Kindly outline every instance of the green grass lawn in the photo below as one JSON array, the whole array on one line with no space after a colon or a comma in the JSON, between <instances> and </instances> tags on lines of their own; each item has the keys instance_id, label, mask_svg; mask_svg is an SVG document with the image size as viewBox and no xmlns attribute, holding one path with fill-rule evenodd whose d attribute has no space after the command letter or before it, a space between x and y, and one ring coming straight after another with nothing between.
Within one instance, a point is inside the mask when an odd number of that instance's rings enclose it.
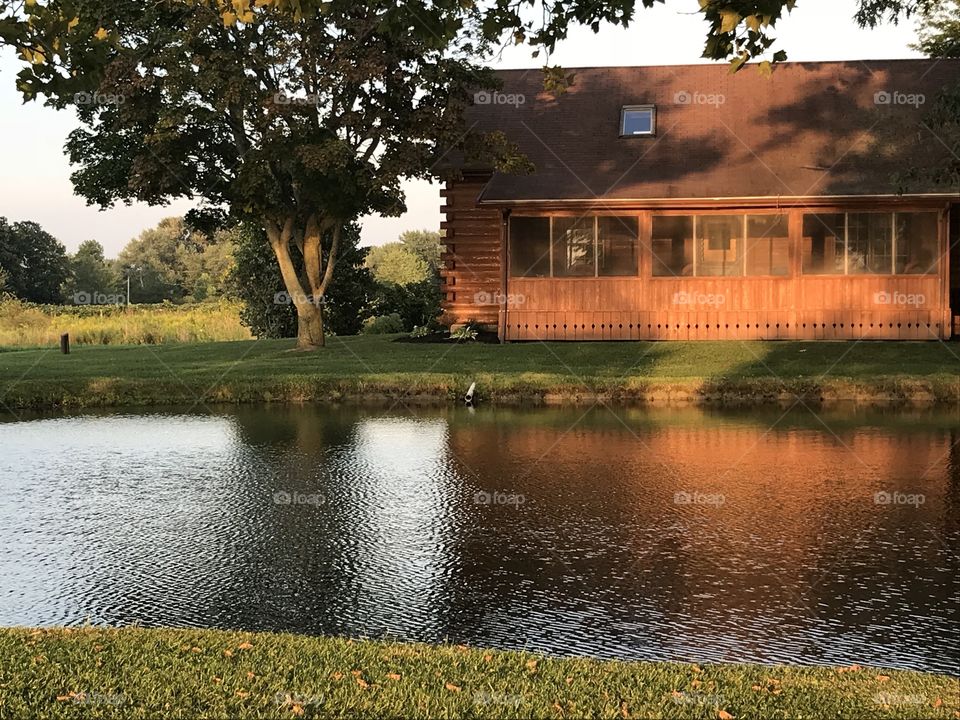
<instances>
[{"instance_id":1,"label":"green grass lawn","mask_svg":"<svg viewBox=\"0 0 960 720\"><path fill-rule=\"evenodd\" d=\"M950 718L960 717L960 688L956 677L862 667L818 668L606 662L583 659L546 658L526 653L487 651L456 646L405 645L287 635L192 630L100 629L58 630L0 629L0 717L91 718L227 718L260 717L456 718L469 717L532 718L816 718Z\"/></svg>"},{"instance_id":2,"label":"green grass lawn","mask_svg":"<svg viewBox=\"0 0 960 720\"><path fill-rule=\"evenodd\" d=\"M480 399L504 400L583 397L598 394L615 399L694 399L773 400L796 394L808 398L916 398L954 403L960 399L960 345L939 343L809 342L522 343L505 345L463 344L416 344L396 342L392 336L331 337L328 348L309 353L291 352L292 340L246 341L150 346L77 346L68 357L54 349L0 351L0 401L9 408L294 400L333 400L346 397L375 398L422 395L445 400L457 397L476 380Z\"/></svg>"}]
</instances>

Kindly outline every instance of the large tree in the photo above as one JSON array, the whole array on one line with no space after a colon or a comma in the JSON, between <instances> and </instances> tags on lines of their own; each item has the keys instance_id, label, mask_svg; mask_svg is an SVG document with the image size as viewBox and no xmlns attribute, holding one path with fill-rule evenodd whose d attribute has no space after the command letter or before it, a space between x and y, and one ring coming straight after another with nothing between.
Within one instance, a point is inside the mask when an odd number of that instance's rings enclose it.
<instances>
[{"instance_id":1,"label":"large tree","mask_svg":"<svg viewBox=\"0 0 960 720\"><path fill-rule=\"evenodd\" d=\"M392 242L370 248L366 260L366 265L370 270L373 276L378 282L402 285L406 285L420 282L432 276L431 267L412 250L402 242Z\"/></svg>"},{"instance_id":2,"label":"large tree","mask_svg":"<svg viewBox=\"0 0 960 720\"><path fill-rule=\"evenodd\" d=\"M59 303L62 299L62 286L69 276L68 258L64 246L35 222L8 223L6 218L0 217L0 272L4 280L4 290L23 300L40 303Z\"/></svg>"},{"instance_id":3,"label":"large tree","mask_svg":"<svg viewBox=\"0 0 960 720\"><path fill-rule=\"evenodd\" d=\"M164 219L154 228L145 229L137 238L130 241L119 253L114 264L117 273L125 281L130 278L130 301L138 303L158 303L165 300L180 301L186 293L183 283L184 271L181 261L181 249L188 241L190 233L181 217L170 217Z\"/></svg>"},{"instance_id":4,"label":"large tree","mask_svg":"<svg viewBox=\"0 0 960 720\"><path fill-rule=\"evenodd\" d=\"M182 271L181 285L185 293L184 300L202 301L227 295L230 291L229 283L235 264L236 247L239 240L239 230L235 228L224 228L208 234L195 230L190 234L194 242L181 245L177 250L178 261Z\"/></svg>"},{"instance_id":5,"label":"large tree","mask_svg":"<svg viewBox=\"0 0 960 720\"><path fill-rule=\"evenodd\" d=\"M398 214L404 211L401 179L428 176L436 161L453 146L489 150L505 169L512 156L498 137L463 136L462 115L476 90L497 87L493 74L474 62L483 52L469 31L478 18L468 3L333 0L289 13L261 0L231 2L170 0L142 4L139 0L36 0L8 13L0 31L15 41L28 64L19 75L18 86L28 100L42 94L56 107L75 105L81 124L66 142L70 160L79 167L72 177L77 192L100 206L136 200L159 204L179 195L230 208L235 216L257 222L264 230L299 318L298 346L309 349L323 344L322 301L333 279L344 227L367 213Z\"/></svg>"},{"instance_id":6,"label":"large tree","mask_svg":"<svg viewBox=\"0 0 960 720\"><path fill-rule=\"evenodd\" d=\"M606 23L626 27L638 21L636 10L662 4L667 0L484 0L434 0L433 6L444 10L467 5L477 22L475 33L488 43L530 44L534 57L549 57L558 43L566 38L571 28L585 26L596 32ZM699 0L700 12L706 24L703 57L712 60L728 60L736 71L748 61L767 55L772 62L786 60L787 52L783 48L770 53L775 46L774 29L779 20L798 5L798 0ZM885 22L898 23L901 19L932 13L945 0L858 0L854 18L861 27L874 27ZM296 16L328 5L327 0L258 0L257 5L263 4ZM547 89L563 90L567 79L561 68L544 66ZM217 4L225 17L235 17L240 3L218 0ZM802 6L816 12L813 2Z\"/></svg>"},{"instance_id":7,"label":"large tree","mask_svg":"<svg viewBox=\"0 0 960 720\"><path fill-rule=\"evenodd\" d=\"M125 281L130 276L131 300L140 303L198 301L225 294L227 280L234 263L233 254L236 241L236 228L222 228L215 225L199 227L181 216L162 219L156 227L145 230L122 249L113 265L115 272Z\"/></svg>"},{"instance_id":8,"label":"large tree","mask_svg":"<svg viewBox=\"0 0 960 720\"><path fill-rule=\"evenodd\" d=\"M422 230L410 230L402 232L399 238L400 242L425 262L434 273L440 270L442 238L439 232L424 229Z\"/></svg>"},{"instance_id":9,"label":"large tree","mask_svg":"<svg viewBox=\"0 0 960 720\"><path fill-rule=\"evenodd\" d=\"M64 294L69 301L81 302L82 298L116 293L120 284L119 279L111 266L105 258L103 246L95 240L87 240L82 242L75 253L69 257L69 264L70 276L64 287Z\"/></svg>"}]
</instances>

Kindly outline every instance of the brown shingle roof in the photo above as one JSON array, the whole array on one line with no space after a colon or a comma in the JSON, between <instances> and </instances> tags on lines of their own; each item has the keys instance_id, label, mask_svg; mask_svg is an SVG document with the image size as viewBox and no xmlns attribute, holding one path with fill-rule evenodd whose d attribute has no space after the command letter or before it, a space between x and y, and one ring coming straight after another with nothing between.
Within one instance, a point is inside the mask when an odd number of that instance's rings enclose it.
<instances>
[{"instance_id":1,"label":"brown shingle roof","mask_svg":"<svg viewBox=\"0 0 960 720\"><path fill-rule=\"evenodd\" d=\"M502 93L524 96L522 105L497 102L474 105L467 120L476 130L502 130L537 167L531 176L495 174L480 197L484 201L551 200L785 197L897 194L894 173L948 152L921 122L942 88L960 81L960 60L886 60L872 61L781 64L768 78L751 66L732 76L723 65L588 68L576 69L573 87L557 99L544 92L541 72L533 69L498 72L504 83ZM634 104L654 104L657 108L657 135L652 138L619 138L620 107ZM913 186L909 193L957 192L957 188Z\"/></svg>"}]
</instances>

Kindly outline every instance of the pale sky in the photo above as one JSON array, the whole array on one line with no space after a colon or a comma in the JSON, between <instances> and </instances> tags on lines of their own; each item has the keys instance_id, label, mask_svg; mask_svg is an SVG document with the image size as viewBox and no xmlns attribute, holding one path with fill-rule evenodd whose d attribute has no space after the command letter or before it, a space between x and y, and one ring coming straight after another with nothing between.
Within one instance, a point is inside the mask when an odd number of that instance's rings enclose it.
<instances>
[{"instance_id":1,"label":"pale sky","mask_svg":"<svg viewBox=\"0 0 960 720\"><path fill-rule=\"evenodd\" d=\"M23 105L14 85L18 65L11 51L0 51L0 215L11 221L33 220L59 239L71 253L85 239L95 239L104 245L108 257L113 257L131 239L166 216L183 214L192 204L181 200L163 208L138 204L101 211L74 195L69 177L71 171L62 149L66 136L76 124L73 111L55 111L33 102ZM697 12L698 0L667 0L666 6L637 10L637 20L630 29L602 28L599 34L578 28L557 50L550 62L568 68L587 66L687 64L699 62L706 29ZM857 0L800 0L793 13L778 23L778 44L794 61L880 59L920 57L907 46L916 38L912 21L871 31L859 29L853 20ZM400 233L409 229L438 229L441 218L438 186L418 181L406 183L408 212L400 218L367 217L363 221L363 245L375 245L396 240ZM535 68L543 63L530 57L530 48L514 47L493 64L501 68Z\"/></svg>"}]
</instances>

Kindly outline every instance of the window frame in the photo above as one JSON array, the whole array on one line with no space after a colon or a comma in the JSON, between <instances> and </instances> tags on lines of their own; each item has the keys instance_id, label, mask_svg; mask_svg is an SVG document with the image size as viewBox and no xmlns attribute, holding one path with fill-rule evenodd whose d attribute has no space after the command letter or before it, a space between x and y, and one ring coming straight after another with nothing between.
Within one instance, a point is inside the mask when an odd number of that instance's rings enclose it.
<instances>
[{"instance_id":1,"label":"window frame","mask_svg":"<svg viewBox=\"0 0 960 720\"><path fill-rule=\"evenodd\" d=\"M599 277L598 248L598 224L596 215L592 216L592 235L592 241L590 245L592 252L592 260L593 274L580 274L556 275L555 250L556 241L554 231L554 224L557 217L569 217L567 216L557 216L551 215L549 224L550 240L550 279L558 279L562 280L575 279L594 278ZM591 216L573 217L574 224L579 220L585 220Z\"/></svg>"},{"instance_id":2,"label":"window frame","mask_svg":"<svg viewBox=\"0 0 960 720\"><path fill-rule=\"evenodd\" d=\"M803 224L805 216L825 214L843 215L844 235L843 239L844 255L844 267L842 273L819 273L803 271L803 249L801 243L800 252L800 278L878 278L903 277L922 278L938 276L943 272L941 267L943 251L941 247L942 221L940 210L933 208L924 208L889 210L849 209L838 208L833 210L802 212L801 217L801 241ZM850 216L855 214L886 215L890 220L890 250L891 258L890 267L886 272L850 273ZM937 232L935 240L937 248L937 261L933 271L923 273L900 273L896 272L899 234L897 221L899 215L916 215L919 214L930 214L935 216Z\"/></svg>"},{"instance_id":3,"label":"window frame","mask_svg":"<svg viewBox=\"0 0 960 720\"><path fill-rule=\"evenodd\" d=\"M655 104L634 104L621 106L619 129L619 138L623 139L634 138L638 138L655 137L657 128L657 110ZM650 115L650 131L646 132L625 134L625 125L627 113L632 111L649 111Z\"/></svg>"},{"instance_id":4,"label":"window frame","mask_svg":"<svg viewBox=\"0 0 960 720\"><path fill-rule=\"evenodd\" d=\"M512 244L512 222L515 218L538 217L548 220L548 274L543 276L514 275L512 251L507 252L507 273L509 278L530 281L557 280L571 281L595 279L606 280L633 278L657 281L694 281L707 279L728 282L763 280L821 279L899 277L915 279L937 277L943 274L943 213L940 207L916 205L892 210L875 210L838 206L802 209L794 213L784 209L756 208L734 213L727 209L695 210L665 209L661 210L603 211L583 215L571 212L514 212L509 214L506 240ZM696 274L697 258L696 248L699 237L699 218L712 215L738 215L743 221L744 250L742 258L743 275L709 276ZM887 273L871 273L849 274L849 217L851 213L872 213L889 215L892 219L891 267ZM746 253L749 243L748 218L758 216L785 216L788 222L790 243L790 270L786 275L766 274L746 274ZM553 241L555 217L591 217L593 221L594 275L556 277ZM823 214L843 215L843 271L839 273L811 273L803 269L803 225L805 216ZM691 275L654 275L657 262L653 246L652 226L657 217L689 217L692 221L692 262L695 272ZM934 216L936 231L935 243L937 259L935 269L925 273L897 273L896 269L899 232L897 216L927 214ZM604 275L600 273L599 252L599 217L627 217L636 223L636 267L630 275Z\"/></svg>"},{"instance_id":5,"label":"window frame","mask_svg":"<svg viewBox=\"0 0 960 720\"><path fill-rule=\"evenodd\" d=\"M596 274L596 278L641 278L642 237L641 239L642 226L640 214L603 213L594 215L594 253ZM622 273L606 274L601 273L601 263L600 250L601 246L600 231L601 218L614 218L621 221L625 218L631 219L634 225L633 246L633 269L631 273L627 274Z\"/></svg>"},{"instance_id":6,"label":"window frame","mask_svg":"<svg viewBox=\"0 0 960 720\"><path fill-rule=\"evenodd\" d=\"M893 275L900 277L922 277L941 276L943 272L945 253L949 262L950 247L949 232L949 220L947 220L947 227L943 228L944 218L942 212L934 209L921 209L923 210L893 211L893 245L892 249ZM926 214L934 215L936 231L935 243L936 247L935 253L936 259L934 270L921 273L896 272L899 233L898 215L918 215ZM943 246L942 241L944 230L948 236L946 249Z\"/></svg>"},{"instance_id":7,"label":"window frame","mask_svg":"<svg viewBox=\"0 0 960 720\"><path fill-rule=\"evenodd\" d=\"M651 258L649 279L656 281L687 281L706 280L730 282L759 280L772 280L787 281L794 277L791 251L787 274L746 274L747 250L749 245L748 228L749 217L764 216L786 217L789 232L791 222L789 211L759 208L748 211L736 212L726 209L702 211L677 210L657 211L652 212L650 224L651 235L649 241ZM736 216L741 220L742 247L738 261L740 268L740 275L708 275L698 274L697 244L700 240L700 218L718 216ZM656 217L690 217L692 221L692 275L657 275L653 272L657 262L653 250L653 223ZM792 232L789 236L792 244Z\"/></svg>"},{"instance_id":8,"label":"window frame","mask_svg":"<svg viewBox=\"0 0 960 720\"><path fill-rule=\"evenodd\" d=\"M744 213L743 237L744 247L743 270L742 278L788 279L794 277L793 256L793 238L791 213L788 209L783 211L774 212L765 211ZM755 217L769 217L782 219L786 224L787 253L786 260L786 273L747 273L751 245L750 226L750 219ZM752 239L761 240L765 238L774 239L782 239L782 236L773 236L769 235Z\"/></svg>"},{"instance_id":9,"label":"window frame","mask_svg":"<svg viewBox=\"0 0 960 720\"><path fill-rule=\"evenodd\" d=\"M535 280L548 280L553 279L553 256L551 242L553 226L552 216L536 215L510 214L507 218L507 225L505 234L508 245L506 249L506 256L507 266L506 271L508 279ZM527 275L515 274L515 260L513 254L513 224L515 219L538 218L547 220L547 275Z\"/></svg>"},{"instance_id":10,"label":"window frame","mask_svg":"<svg viewBox=\"0 0 960 720\"><path fill-rule=\"evenodd\" d=\"M511 213L508 219L506 239L511 248L507 253L507 273L510 280L535 281L554 281L612 280L641 277L642 247L642 226L639 212L601 212L583 215L564 213L539 214ZM591 220L593 227L593 261L594 271L592 275L567 275L561 276L555 274L554 240L554 225L556 218L572 217ZM548 250L549 274L542 276L515 275L512 249L513 240L512 225L513 219L530 217L544 218L548 220ZM632 274L605 275L600 273L599 254L599 217L630 218L635 224L635 265Z\"/></svg>"}]
</instances>

